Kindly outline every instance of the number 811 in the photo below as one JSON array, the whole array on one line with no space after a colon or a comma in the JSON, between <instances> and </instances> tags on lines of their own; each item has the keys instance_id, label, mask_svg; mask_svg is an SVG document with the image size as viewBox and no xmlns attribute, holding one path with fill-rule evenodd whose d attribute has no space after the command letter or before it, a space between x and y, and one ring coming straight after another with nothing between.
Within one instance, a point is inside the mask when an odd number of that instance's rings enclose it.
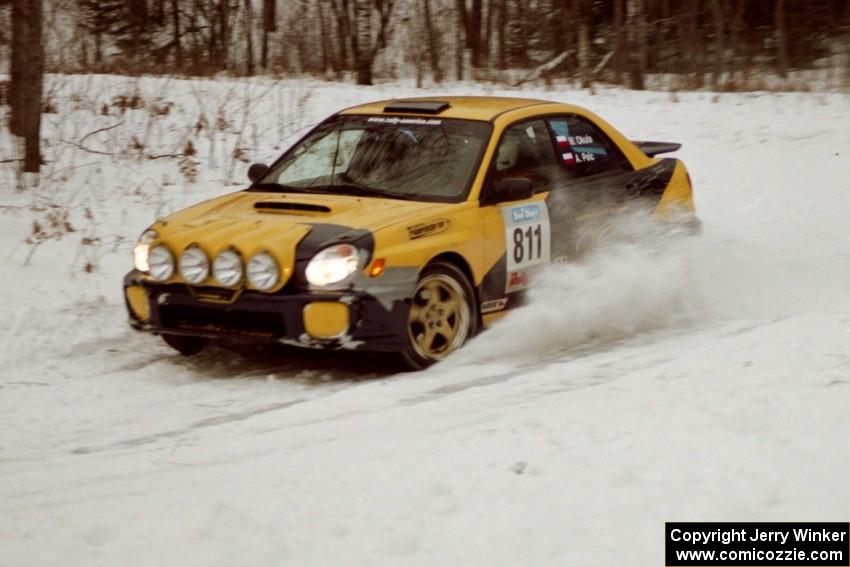
<instances>
[{"instance_id":1,"label":"number 811","mask_svg":"<svg viewBox=\"0 0 850 567\"><path fill-rule=\"evenodd\" d=\"M515 228L513 232L513 241L514 245L513 252L513 256L515 263L519 264L527 260L529 261L535 259L535 253L538 260L542 255L542 243L541 224L527 226L529 227L524 230L519 227ZM527 239L527 250L525 245Z\"/></svg>"}]
</instances>

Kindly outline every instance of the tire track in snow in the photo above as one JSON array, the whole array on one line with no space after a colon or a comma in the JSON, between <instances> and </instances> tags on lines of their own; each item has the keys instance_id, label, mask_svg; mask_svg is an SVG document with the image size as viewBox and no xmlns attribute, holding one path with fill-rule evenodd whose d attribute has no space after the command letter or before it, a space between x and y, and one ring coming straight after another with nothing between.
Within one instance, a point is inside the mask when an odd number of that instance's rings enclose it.
<instances>
[{"instance_id":1,"label":"tire track in snow","mask_svg":"<svg viewBox=\"0 0 850 567\"><path fill-rule=\"evenodd\" d=\"M215 427L231 423L243 421L263 414L280 410L309 401L303 398L289 401L270 404L257 408L203 419L190 424L186 427L134 438L127 439L99 446L89 447L81 447L70 451L71 454L80 455L89 454L119 448L131 448L154 443L161 440L177 438L183 435L206 428Z\"/></svg>"}]
</instances>

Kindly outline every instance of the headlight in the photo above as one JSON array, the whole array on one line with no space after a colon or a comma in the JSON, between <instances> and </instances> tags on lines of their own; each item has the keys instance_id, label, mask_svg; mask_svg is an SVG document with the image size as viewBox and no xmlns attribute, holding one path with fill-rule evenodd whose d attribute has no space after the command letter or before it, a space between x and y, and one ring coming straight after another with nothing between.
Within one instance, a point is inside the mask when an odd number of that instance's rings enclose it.
<instances>
[{"instance_id":1,"label":"headlight","mask_svg":"<svg viewBox=\"0 0 850 567\"><path fill-rule=\"evenodd\" d=\"M340 283L350 276L358 269L360 261L358 250L355 246L348 244L339 244L325 249L316 254L307 266L305 273L307 281L311 284L317 286L325 286Z\"/></svg>"},{"instance_id":2,"label":"headlight","mask_svg":"<svg viewBox=\"0 0 850 567\"><path fill-rule=\"evenodd\" d=\"M191 246L183 252L179 262L179 270L182 277L188 282L194 284L199 284L206 280L209 274L209 261L205 253L198 246Z\"/></svg>"},{"instance_id":3,"label":"headlight","mask_svg":"<svg viewBox=\"0 0 850 567\"><path fill-rule=\"evenodd\" d=\"M157 245L151 249L148 256L149 270L152 277L158 281L164 281L169 279L174 273L174 259L170 251L164 245Z\"/></svg>"},{"instance_id":4,"label":"headlight","mask_svg":"<svg viewBox=\"0 0 850 567\"><path fill-rule=\"evenodd\" d=\"M242 279L243 271L242 262L240 256L232 250L225 250L216 257L213 267L213 274L218 283L226 287L232 287L237 285Z\"/></svg>"},{"instance_id":5,"label":"headlight","mask_svg":"<svg viewBox=\"0 0 850 567\"><path fill-rule=\"evenodd\" d=\"M158 237L158 233L152 230L146 230L140 237L134 249L134 267L141 272L148 272L150 268L149 263L149 258L150 244Z\"/></svg>"},{"instance_id":6,"label":"headlight","mask_svg":"<svg viewBox=\"0 0 850 567\"><path fill-rule=\"evenodd\" d=\"M271 255L265 252L262 252L252 257L246 266L247 278L251 286L259 290L264 291L271 289L278 283L279 277L279 269L277 263Z\"/></svg>"}]
</instances>

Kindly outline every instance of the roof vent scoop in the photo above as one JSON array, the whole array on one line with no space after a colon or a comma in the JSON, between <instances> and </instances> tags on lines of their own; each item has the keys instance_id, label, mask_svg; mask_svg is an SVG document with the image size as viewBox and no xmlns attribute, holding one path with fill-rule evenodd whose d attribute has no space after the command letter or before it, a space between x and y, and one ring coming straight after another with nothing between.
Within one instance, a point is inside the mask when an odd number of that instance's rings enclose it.
<instances>
[{"instance_id":1,"label":"roof vent scoop","mask_svg":"<svg viewBox=\"0 0 850 567\"><path fill-rule=\"evenodd\" d=\"M451 106L448 102L440 101L397 101L389 104L384 107L384 112L395 113L435 114L438 114Z\"/></svg>"},{"instance_id":2,"label":"roof vent scoop","mask_svg":"<svg viewBox=\"0 0 850 567\"><path fill-rule=\"evenodd\" d=\"M327 206L307 203L277 202L256 202L253 207L259 211L274 212L283 212L295 214L326 213L330 213L331 209Z\"/></svg>"}]
</instances>

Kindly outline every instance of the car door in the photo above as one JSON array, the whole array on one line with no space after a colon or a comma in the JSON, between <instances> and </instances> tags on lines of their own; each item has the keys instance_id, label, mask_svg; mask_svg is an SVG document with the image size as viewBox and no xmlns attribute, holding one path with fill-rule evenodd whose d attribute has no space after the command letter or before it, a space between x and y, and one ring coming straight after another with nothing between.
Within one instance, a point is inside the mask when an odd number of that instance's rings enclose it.
<instances>
[{"instance_id":1,"label":"car door","mask_svg":"<svg viewBox=\"0 0 850 567\"><path fill-rule=\"evenodd\" d=\"M607 228L613 214L627 206L632 194L636 176L631 164L611 139L587 118L572 114L550 117L546 119L557 154L560 171L560 180L547 197L548 207L553 236L552 246L554 259L571 259L581 253Z\"/></svg>"},{"instance_id":2,"label":"car door","mask_svg":"<svg viewBox=\"0 0 850 567\"><path fill-rule=\"evenodd\" d=\"M534 274L550 263L552 235L547 197L554 188L562 186L566 179L557 159L551 133L544 118L518 122L505 129L489 168L487 180L481 196L482 213L488 257L496 258L494 266L485 276L479 290L482 314L508 308L521 301L521 292L529 286ZM519 200L495 196L498 184L512 181L531 186L529 193Z\"/></svg>"}]
</instances>

